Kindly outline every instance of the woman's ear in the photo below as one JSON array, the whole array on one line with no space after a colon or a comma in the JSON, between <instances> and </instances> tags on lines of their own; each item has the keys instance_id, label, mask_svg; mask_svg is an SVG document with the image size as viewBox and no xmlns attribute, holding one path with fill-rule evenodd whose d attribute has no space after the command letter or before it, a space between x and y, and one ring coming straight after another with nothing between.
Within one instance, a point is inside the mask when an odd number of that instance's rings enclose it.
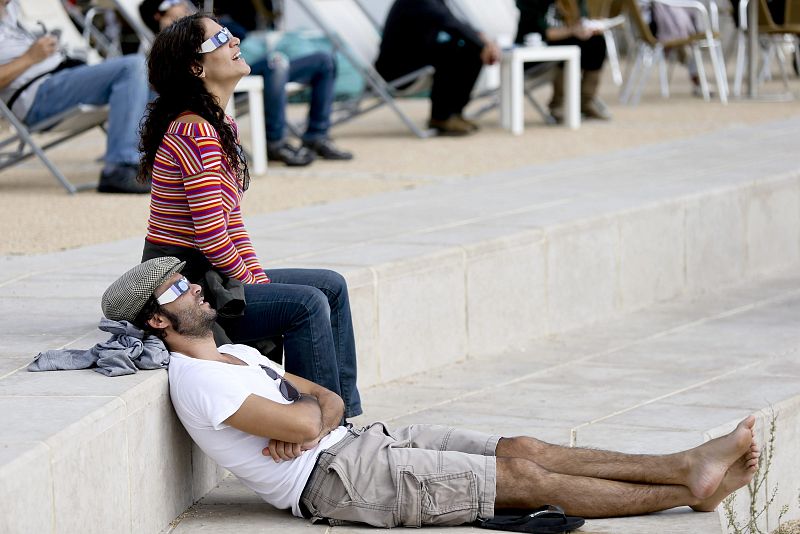
<instances>
[{"instance_id":1,"label":"woman's ear","mask_svg":"<svg viewBox=\"0 0 800 534\"><path fill-rule=\"evenodd\" d=\"M205 78L206 76L204 69L201 65L197 64L196 64L192 66L192 74L197 77L201 78Z\"/></svg>"}]
</instances>

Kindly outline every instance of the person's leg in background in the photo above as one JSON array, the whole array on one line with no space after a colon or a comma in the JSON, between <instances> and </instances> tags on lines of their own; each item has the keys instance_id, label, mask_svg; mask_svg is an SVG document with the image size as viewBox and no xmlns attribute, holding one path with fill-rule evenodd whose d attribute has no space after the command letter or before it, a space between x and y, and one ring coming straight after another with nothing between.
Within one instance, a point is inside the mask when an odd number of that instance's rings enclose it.
<instances>
[{"instance_id":1,"label":"person's leg in background","mask_svg":"<svg viewBox=\"0 0 800 534\"><path fill-rule=\"evenodd\" d=\"M606 57L606 44L603 35L595 35L584 41L578 41L581 51L581 66L582 70L581 91L581 111L584 117L605 120L611 120L611 115L605 103L599 99L598 94L602 70Z\"/></svg>"},{"instance_id":2,"label":"person's leg in background","mask_svg":"<svg viewBox=\"0 0 800 534\"><path fill-rule=\"evenodd\" d=\"M304 146L323 159L332 160L349 160L353 157L351 153L337 148L328 135L333 102L335 97L334 90L337 72L335 56L326 52L318 52L291 60L289 67L289 81L299 83L310 86L311 94L307 126L302 139Z\"/></svg>"},{"instance_id":3,"label":"person's leg in background","mask_svg":"<svg viewBox=\"0 0 800 534\"><path fill-rule=\"evenodd\" d=\"M440 42L434 47L432 64L435 70L431 95L431 114L429 126L438 130L440 135L467 135L475 131L477 127L463 118L463 110L470 101L473 88L483 65L480 56L481 50L476 46L456 37Z\"/></svg>"},{"instance_id":4,"label":"person's leg in background","mask_svg":"<svg viewBox=\"0 0 800 534\"><path fill-rule=\"evenodd\" d=\"M33 103L25 118L26 124L34 124L80 104L97 105L109 105L106 153L97 191L113 193L148 193L151 186L136 183L139 161L139 125L146 107L149 95L143 55L130 55L111 59L97 65L69 68L55 73L40 86Z\"/></svg>"},{"instance_id":5,"label":"person's leg in background","mask_svg":"<svg viewBox=\"0 0 800 534\"><path fill-rule=\"evenodd\" d=\"M279 52L269 52L267 56L251 65L251 75L261 75L264 82L264 107L267 142L267 155L269 160L282 162L288 166L304 166L310 164L314 159L314 154L303 147L296 148L286 141L285 134L287 97L286 92L286 84L289 79L289 62L285 55Z\"/></svg>"}]
</instances>

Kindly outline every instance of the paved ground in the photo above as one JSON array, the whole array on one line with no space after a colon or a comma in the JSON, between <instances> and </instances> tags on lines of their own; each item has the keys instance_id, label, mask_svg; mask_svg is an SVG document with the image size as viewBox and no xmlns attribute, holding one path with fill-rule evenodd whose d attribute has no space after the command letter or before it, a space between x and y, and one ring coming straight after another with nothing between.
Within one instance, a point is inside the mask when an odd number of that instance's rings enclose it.
<instances>
[{"instance_id":1,"label":"paved ground","mask_svg":"<svg viewBox=\"0 0 800 534\"><path fill-rule=\"evenodd\" d=\"M586 122L578 132L544 125L529 106L527 110L528 126L524 135L517 138L500 129L494 111L479 119L483 129L478 135L463 139L444 138L424 140L415 139L387 109L369 114L352 123L335 129L333 133L343 146L356 152L354 162L319 162L304 170L273 166L267 175L255 178L244 202L245 215L249 215L367 195L514 168L678 139L742 124L754 124L800 114L798 102L771 102L733 101L726 107L716 101L707 103L690 96L683 69L675 69L672 98L665 100L656 94L655 83L637 108L616 105L616 89L609 81L602 87L616 117L611 123ZM98 195L91 191L69 198L38 162L32 160L0 174L0 226L5 230L0 245L0 254L34 254L144 235L149 200L144 197ZM101 165L96 161L103 153L103 138L97 134L88 134L80 140L54 150L52 155L75 182L95 180ZM422 125L428 110L427 101L403 101L403 107ZM243 138L247 140L247 121L242 121ZM546 101L549 89L540 90L541 101ZM781 87L771 84L764 91L778 91ZM295 116L304 109L293 109Z\"/></svg>"},{"instance_id":2,"label":"paved ground","mask_svg":"<svg viewBox=\"0 0 800 534\"><path fill-rule=\"evenodd\" d=\"M795 322L800 309L800 278L794 273L693 300L677 300L628 317L534 343L492 360L469 360L364 391L365 414L354 421L357 425L380 419L393 427L415 423L447 424L505 435L529 434L557 444L620 450L633 453L669 453L703 443L706 430L718 436L744 415L800 393L800 335ZM270 508L231 476L174 523L173 534L232 532L243 534L277 530L293 533L313 531L364 532L365 528L313 526ZM719 515L693 513L686 507L660 514L627 519L589 521L580 532L624 534L720 532ZM795 508L796 493L782 487L773 510L785 503ZM469 532L469 528L447 529L454 534Z\"/></svg>"}]
</instances>

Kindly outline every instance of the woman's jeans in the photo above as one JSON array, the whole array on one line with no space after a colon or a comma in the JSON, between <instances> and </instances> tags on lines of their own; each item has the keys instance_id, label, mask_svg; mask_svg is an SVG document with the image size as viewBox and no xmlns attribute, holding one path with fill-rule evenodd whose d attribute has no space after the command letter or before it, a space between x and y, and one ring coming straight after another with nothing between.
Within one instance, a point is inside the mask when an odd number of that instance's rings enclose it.
<instances>
[{"instance_id":1,"label":"woman's jeans","mask_svg":"<svg viewBox=\"0 0 800 534\"><path fill-rule=\"evenodd\" d=\"M246 344L272 337L284 336L285 370L316 383L340 395L345 403L345 417L353 417L362 413L359 393L357 387L357 361L348 292L345 279L334 271L315 269L274 269L265 271L272 283L245 285L246 306L243 318L228 322L220 321L233 342Z\"/></svg>"}]
</instances>

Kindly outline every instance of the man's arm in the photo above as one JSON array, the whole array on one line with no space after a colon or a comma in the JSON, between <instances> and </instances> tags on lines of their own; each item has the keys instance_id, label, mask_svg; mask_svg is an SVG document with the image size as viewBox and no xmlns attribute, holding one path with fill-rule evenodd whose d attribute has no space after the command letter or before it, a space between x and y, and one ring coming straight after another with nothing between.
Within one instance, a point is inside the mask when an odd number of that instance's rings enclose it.
<instances>
[{"instance_id":1,"label":"man's arm","mask_svg":"<svg viewBox=\"0 0 800 534\"><path fill-rule=\"evenodd\" d=\"M251 393L245 400L239 409L223 422L246 433L292 443L303 443L316 439L321 433L323 426L323 416L320 404L315 397L306 394L291 404L281 404Z\"/></svg>"},{"instance_id":2,"label":"man's arm","mask_svg":"<svg viewBox=\"0 0 800 534\"><path fill-rule=\"evenodd\" d=\"M283 376L299 389L299 391L305 395L311 395L317 399L321 410L322 420L322 428L319 437L320 438L325 436L340 425L344 414L344 403L340 396L333 392L315 383L298 376L287 373Z\"/></svg>"},{"instance_id":3,"label":"man's arm","mask_svg":"<svg viewBox=\"0 0 800 534\"><path fill-rule=\"evenodd\" d=\"M56 51L58 41L54 36L46 35L34 42L28 50L19 57L3 65L0 65L0 89L4 89L28 69L46 59Z\"/></svg>"}]
</instances>

